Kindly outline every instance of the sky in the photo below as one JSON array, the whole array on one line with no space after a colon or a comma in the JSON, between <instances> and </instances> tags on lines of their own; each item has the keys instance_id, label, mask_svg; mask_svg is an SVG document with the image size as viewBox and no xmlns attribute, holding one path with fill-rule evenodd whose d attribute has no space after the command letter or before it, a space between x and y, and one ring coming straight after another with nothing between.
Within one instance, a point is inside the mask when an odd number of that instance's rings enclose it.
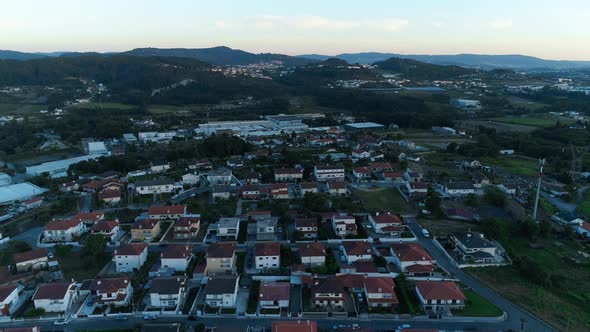
<instances>
[{"instance_id":1,"label":"sky","mask_svg":"<svg viewBox=\"0 0 590 332\"><path fill-rule=\"evenodd\" d=\"M223 45L256 53L263 52L281 53L293 55L313 53L331 55L349 52L375 51L408 54L448 54L467 53L490 54L525 54L549 59L590 60L590 0L403 0L300 0L296 1L282 0L217 0L213 1L187 0L30 0L6 1L0 5L0 48L29 52L76 51L122 51L140 47L174 47L197 48Z\"/></svg>"}]
</instances>

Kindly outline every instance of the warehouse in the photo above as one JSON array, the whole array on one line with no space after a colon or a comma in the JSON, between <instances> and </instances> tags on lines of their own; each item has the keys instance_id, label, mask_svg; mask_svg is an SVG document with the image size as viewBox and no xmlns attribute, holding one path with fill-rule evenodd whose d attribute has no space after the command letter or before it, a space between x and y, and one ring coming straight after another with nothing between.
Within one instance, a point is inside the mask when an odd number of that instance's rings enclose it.
<instances>
[{"instance_id":1,"label":"warehouse","mask_svg":"<svg viewBox=\"0 0 590 332\"><path fill-rule=\"evenodd\" d=\"M344 125L345 130L350 131L357 131L372 130L370 131L377 130L381 130L386 129L384 125L372 122L363 122L361 123L351 123Z\"/></svg>"},{"instance_id":2,"label":"warehouse","mask_svg":"<svg viewBox=\"0 0 590 332\"><path fill-rule=\"evenodd\" d=\"M80 162L99 158L101 155L85 155L83 156L66 159L43 163L35 166L26 167L26 172L28 175L35 176L42 175L46 173L52 178L66 177L68 169L71 165L76 164Z\"/></svg>"},{"instance_id":3,"label":"warehouse","mask_svg":"<svg viewBox=\"0 0 590 332\"><path fill-rule=\"evenodd\" d=\"M47 189L42 188L35 185L31 183L25 182L26 183L21 183L0 187L0 204L9 204L18 201L22 201L30 199L35 197L47 191Z\"/></svg>"}]
</instances>

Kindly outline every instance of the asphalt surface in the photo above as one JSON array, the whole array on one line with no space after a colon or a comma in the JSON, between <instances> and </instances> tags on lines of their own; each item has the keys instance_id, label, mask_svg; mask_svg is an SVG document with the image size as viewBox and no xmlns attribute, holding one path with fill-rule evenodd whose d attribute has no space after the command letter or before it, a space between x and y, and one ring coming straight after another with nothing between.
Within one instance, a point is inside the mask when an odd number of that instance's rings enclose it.
<instances>
[{"instance_id":1,"label":"asphalt surface","mask_svg":"<svg viewBox=\"0 0 590 332\"><path fill-rule=\"evenodd\" d=\"M507 313L507 319L504 324L506 329L509 328L520 331L521 319L526 319L525 330L530 331L537 331L541 332L556 331L555 329L544 322L540 319L506 299L498 293L478 280L472 277L461 270L436 246L431 238L427 238L422 235L421 228L416 222L415 219L407 218L408 223L412 230L416 235L420 244L428 251L437 262L437 264L446 270L451 273L465 285L471 288L477 293L485 298L503 310Z\"/></svg>"}]
</instances>

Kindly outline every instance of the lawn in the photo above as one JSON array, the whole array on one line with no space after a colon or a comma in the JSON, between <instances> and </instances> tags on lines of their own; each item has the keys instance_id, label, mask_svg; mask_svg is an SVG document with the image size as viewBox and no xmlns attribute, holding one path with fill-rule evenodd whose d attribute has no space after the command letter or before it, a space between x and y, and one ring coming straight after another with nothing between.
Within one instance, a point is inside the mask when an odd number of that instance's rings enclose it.
<instances>
[{"instance_id":1,"label":"lawn","mask_svg":"<svg viewBox=\"0 0 590 332\"><path fill-rule=\"evenodd\" d=\"M496 166L503 168L506 171L512 174L522 176L534 176L538 174L539 166L536 160L523 159L514 157L506 156L500 156L493 158L482 158L481 161L484 164Z\"/></svg>"},{"instance_id":2,"label":"lawn","mask_svg":"<svg viewBox=\"0 0 590 332\"><path fill-rule=\"evenodd\" d=\"M574 121L567 119L543 118L542 117L504 117L500 118L495 118L491 120L498 122L537 127L553 127L558 121L563 124L567 123L571 123Z\"/></svg>"},{"instance_id":3,"label":"lawn","mask_svg":"<svg viewBox=\"0 0 590 332\"><path fill-rule=\"evenodd\" d=\"M106 255L103 261L98 264L94 264L90 266L85 266L83 257L81 255L81 251L75 251L71 249L62 249L57 251L57 258L64 276L66 280L73 279L77 281L81 281L85 279L90 279L95 278L98 274L110 260L110 256Z\"/></svg>"},{"instance_id":4,"label":"lawn","mask_svg":"<svg viewBox=\"0 0 590 332\"><path fill-rule=\"evenodd\" d=\"M361 201L364 208L370 211L389 211L397 213L405 212L408 208L408 204L397 189L393 188L366 188L361 189L355 189L353 192L353 197Z\"/></svg>"},{"instance_id":5,"label":"lawn","mask_svg":"<svg viewBox=\"0 0 590 332\"><path fill-rule=\"evenodd\" d=\"M537 110L547 106L549 105L537 102L535 102L530 100L517 97L510 97L509 100L512 105L516 107L523 107L530 110Z\"/></svg>"},{"instance_id":6,"label":"lawn","mask_svg":"<svg viewBox=\"0 0 590 332\"><path fill-rule=\"evenodd\" d=\"M583 198L578 207L580 213L584 215L586 218L590 218L590 190L587 190L584 194Z\"/></svg>"},{"instance_id":7,"label":"lawn","mask_svg":"<svg viewBox=\"0 0 590 332\"><path fill-rule=\"evenodd\" d=\"M502 310L497 307L493 304L472 290L463 290L464 295L467 297L466 304L464 310L453 312L453 316L483 317L497 317L503 314Z\"/></svg>"},{"instance_id":8,"label":"lawn","mask_svg":"<svg viewBox=\"0 0 590 332\"><path fill-rule=\"evenodd\" d=\"M148 108L148 112L152 114L161 114L174 113L178 111L184 109L180 106L160 105L150 105Z\"/></svg>"}]
</instances>

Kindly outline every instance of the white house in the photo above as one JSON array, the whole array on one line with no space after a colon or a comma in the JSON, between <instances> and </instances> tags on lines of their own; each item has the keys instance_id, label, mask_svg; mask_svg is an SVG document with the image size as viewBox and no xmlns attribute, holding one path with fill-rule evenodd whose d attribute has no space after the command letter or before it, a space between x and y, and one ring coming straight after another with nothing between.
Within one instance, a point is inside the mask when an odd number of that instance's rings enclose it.
<instances>
[{"instance_id":1,"label":"white house","mask_svg":"<svg viewBox=\"0 0 590 332\"><path fill-rule=\"evenodd\" d=\"M471 194L475 194L475 188L473 184L472 183L464 182L451 182L453 183L448 183L444 185L444 192L449 195L454 196L461 196Z\"/></svg>"},{"instance_id":2,"label":"white house","mask_svg":"<svg viewBox=\"0 0 590 332\"><path fill-rule=\"evenodd\" d=\"M70 242L75 240L85 233L87 229L85 224L81 220L76 218L65 220L58 220L52 221L45 225L43 233L43 242Z\"/></svg>"},{"instance_id":3,"label":"white house","mask_svg":"<svg viewBox=\"0 0 590 332\"><path fill-rule=\"evenodd\" d=\"M239 283L239 276L234 276L225 275L223 276L213 276L209 278L205 287L205 303L209 306L219 308L231 308L235 307Z\"/></svg>"},{"instance_id":4,"label":"white house","mask_svg":"<svg viewBox=\"0 0 590 332\"><path fill-rule=\"evenodd\" d=\"M394 290L395 284L392 277L367 277L364 281L364 292L369 306L374 307L389 308L397 306L399 302Z\"/></svg>"},{"instance_id":5,"label":"white house","mask_svg":"<svg viewBox=\"0 0 590 332\"><path fill-rule=\"evenodd\" d=\"M336 236L343 238L349 235L357 235L357 227L356 222L354 216L332 216L332 226Z\"/></svg>"},{"instance_id":6,"label":"white house","mask_svg":"<svg viewBox=\"0 0 590 332\"><path fill-rule=\"evenodd\" d=\"M157 308L167 308L176 310L182 303L185 299L185 294L188 286L189 286L187 277L183 276L173 276L171 277L159 277L153 279L149 290L150 306Z\"/></svg>"},{"instance_id":7,"label":"white house","mask_svg":"<svg viewBox=\"0 0 590 332\"><path fill-rule=\"evenodd\" d=\"M274 170L274 177L276 182L298 182L302 180L303 176L303 169L299 168L279 168Z\"/></svg>"},{"instance_id":8,"label":"white house","mask_svg":"<svg viewBox=\"0 0 590 332\"><path fill-rule=\"evenodd\" d=\"M133 293L133 289L131 282L128 278L98 278L93 280L90 286L90 293L96 296L96 303L100 306L109 306L120 307L127 306L130 302Z\"/></svg>"},{"instance_id":9,"label":"white house","mask_svg":"<svg viewBox=\"0 0 590 332\"><path fill-rule=\"evenodd\" d=\"M148 252L147 248L147 244L143 243L129 243L121 246L115 250L113 259L115 266L117 272L129 272L138 271L143 265L146 261Z\"/></svg>"},{"instance_id":10,"label":"white house","mask_svg":"<svg viewBox=\"0 0 590 332\"><path fill-rule=\"evenodd\" d=\"M342 243L342 249L344 257L348 264L352 264L354 262L361 260L372 260L372 249L370 244L366 241L347 241Z\"/></svg>"},{"instance_id":11,"label":"white house","mask_svg":"<svg viewBox=\"0 0 590 332\"><path fill-rule=\"evenodd\" d=\"M239 230L240 218L220 218L216 224L217 228L217 234L218 238L225 238L230 239L237 240Z\"/></svg>"},{"instance_id":12,"label":"white house","mask_svg":"<svg viewBox=\"0 0 590 332\"><path fill-rule=\"evenodd\" d=\"M392 260L395 265L403 272L414 274L430 274L434 269L435 261L425 249L419 243L404 243L400 244L393 244L390 249Z\"/></svg>"},{"instance_id":13,"label":"white house","mask_svg":"<svg viewBox=\"0 0 590 332\"><path fill-rule=\"evenodd\" d=\"M23 294L24 286L19 284L10 285L0 286L0 316L9 316L13 314L19 307Z\"/></svg>"},{"instance_id":14,"label":"white house","mask_svg":"<svg viewBox=\"0 0 590 332\"><path fill-rule=\"evenodd\" d=\"M299 254L301 258L301 263L307 266L314 267L326 265L325 264L327 252L325 246L320 242L313 242L311 243L303 244L299 246Z\"/></svg>"},{"instance_id":15,"label":"white house","mask_svg":"<svg viewBox=\"0 0 590 332\"><path fill-rule=\"evenodd\" d=\"M115 243L118 237L121 230L120 231L119 221L101 220L91 227L91 234L98 234L102 235L111 243Z\"/></svg>"},{"instance_id":16,"label":"white house","mask_svg":"<svg viewBox=\"0 0 590 332\"><path fill-rule=\"evenodd\" d=\"M232 179L232 172L230 169L222 168L221 169L215 170L210 171L206 173L206 178L210 185L226 185L231 183Z\"/></svg>"},{"instance_id":17,"label":"white house","mask_svg":"<svg viewBox=\"0 0 590 332\"><path fill-rule=\"evenodd\" d=\"M290 290L290 282L265 282L260 285L259 294L259 303L262 308L289 308Z\"/></svg>"},{"instance_id":18,"label":"white house","mask_svg":"<svg viewBox=\"0 0 590 332\"><path fill-rule=\"evenodd\" d=\"M192 251L192 245L186 244L169 244L166 248L161 255L161 266L164 267L173 268L177 272L182 272L186 271L188 267L193 256Z\"/></svg>"},{"instance_id":19,"label":"white house","mask_svg":"<svg viewBox=\"0 0 590 332\"><path fill-rule=\"evenodd\" d=\"M426 312L431 314L444 315L449 313L451 309L460 309L464 308L464 303L466 297L456 283L452 281L416 281L416 293L419 301Z\"/></svg>"},{"instance_id":20,"label":"white house","mask_svg":"<svg viewBox=\"0 0 590 332\"><path fill-rule=\"evenodd\" d=\"M590 223L584 221L579 224L576 229L576 233L580 235L585 237L590 238Z\"/></svg>"},{"instance_id":21,"label":"white house","mask_svg":"<svg viewBox=\"0 0 590 332\"><path fill-rule=\"evenodd\" d=\"M343 181L345 178L345 170L343 166L332 166L326 165L328 166L315 166L313 173L316 180L321 182L330 181Z\"/></svg>"},{"instance_id":22,"label":"white house","mask_svg":"<svg viewBox=\"0 0 590 332\"><path fill-rule=\"evenodd\" d=\"M137 194L142 195L165 194L170 194L181 188L175 184L173 180L168 178L158 178L160 179L151 180L137 181L135 184L135 189Z\"/></svg>"},{"instance_id":23,"label":"white house","mask_svg":"<svg viewBox=\"0 0 590 332\"><path fill-rule=\"evenodd\" d=\"M42 309L46 312L66 312L70 309L73 302L78 296L78 289L75 283L71 282L56 282L54 283L47 283L39 285L32 298L33 300L35 309Z\"/></svg>"},{"instance_id":24,"label":"white house","mask_svg":"<svg viewBox=\"0 0 590 332\"><path fill-rule=\"evenodd\" d=\"M192 173L188 173L182 176L182 183L188 185L194 185L198 183L200 177L196 174Z\"/></svg>"},{"instance_id":25,"label":"white house","mask_svg":"<svg viewBox=\"0 0 590 332\"><path fill-rule=\"evenodd\" d=\"M277 242L272 242L268 243L256 243L254 247L255 263L255 267L258 269L276 269L280 268L280 244Z\"/></svg>"},{"instance_id":26,"label":"white house","mask_svg":"<svg viewBox=\"0 0 590 332\"><path fill-rule=\"evenodd\" d=\"M423 194L427 194L428 190L428 186L426 183L420 182L406 182L406 187L408 191L411 195L418 194L422 195Z\"/></svg>"},{"instance_id":27,"label":"white house","mask_svg":"<svg viewBox=\"0 0 590 332\"><path fill-rule=\"evenodd\" d=\"M43 248L39 248L41 249L32 250L20 253L17 253L13 255L14 260L16 267L18 273L26 272L32 270L34 271L46 268L48 265L47 249Z\"/></svg>"},{"instance_id":28,"label":"white house","mask_svg":"<svg viewBox=\"0 0 590 332\"><path fill-rule=\"evenodd\" d=\"M368 219L369 223L372 225L374 230L378 233L382 233L399 236L403 232L404 228L402 224L402 220L396 215L389 212L377 212L369 214Z\"/></svg>"}]
</instances>

